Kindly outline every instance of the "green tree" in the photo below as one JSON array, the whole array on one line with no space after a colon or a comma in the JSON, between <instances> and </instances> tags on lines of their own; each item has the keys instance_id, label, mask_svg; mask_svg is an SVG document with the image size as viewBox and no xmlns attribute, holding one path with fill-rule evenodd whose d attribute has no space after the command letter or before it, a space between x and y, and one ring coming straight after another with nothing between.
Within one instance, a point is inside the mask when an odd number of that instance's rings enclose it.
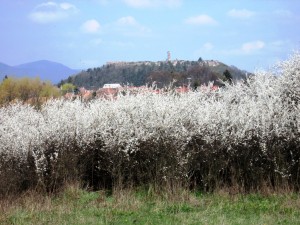
<instances>
[{"instance_id":1,"label":"green tree","mask_svg":"<svg viewBox=\"0 0 300 225\"><path fill-rule=\"evenodd\" d=\"M17 81L17 89L16 89L18 96L19 99L24 102L25 101L32 97L33 97L33 95L32 91L34 87L34 86L29 78L23 78L18 80Z\"/></svg>"},{"instance_id":2,"label":"green tree","mask_svg":"<svg viewBox=\"0 0 300 225\"><path fill-rule=\"evenodd\" d=\"M59 97L60 95L60 91L58 87L52 85L51 82L44 82L43 85L42 90L40 95L42 96L40 97L44 97L48 99L48 98L55 97Z\"/></svg>"},{"instance_id":3,"label":"green tree","mask_svg":"<svg viewBox=\"0 0 300 225\"><path fill-rule=\"evenodd\" d=\"M0 105L8 103L15 100L19 100L23 102L29 103L36 106L39 106L50 97L59 97L60 93L59 89L51 84L51 82L44 82L37 78L30 78L26 77L22 78L15 78L7 77L0 85Z\"/></svg>"},{"instance_id":4,"label":"green tree","mask_svg":"<svg viewBox=\"0 0 300 225\"><path fill-rule=\"evenodd\" d=\"M193 86L192 86L195 91L200 85L199 81L194 81L193 84Z\"/></svg>"},{"instance_id":5,"label":"green tree","mask_svg":"<svg viewBox=\"0 0 300 225\"><path fill-rule=\"evenodd\" d=\"M16 92L17 87L17 83L15 79L9 77L9 78L3 80L3 81L0 85L0 103L3 104L8 103L12 101L17 98L17 90Z\"/></svg>"},{"instance_id":6,"label":"green tree","mask_svg":"<svg viewBox=\"0 0 300 225\"><path fill-rule=\"evenodd\" d=\"M233 80L231 73L226 69L223 74L225 77L225 81L228 81L231 85L232 83L232 78Z\"/></svg>"},{"instance_id":7,"label":"green tree","mask_svg":"<svg viewBox=\"0 0 300 225\"><path fill-rule=\"evenodd\" d=\"M66 93L74 92L74 91L76 87L76 86L71 83L66 83L61 86L61 91L64 96Z\"/></svg>"}]
</instances>

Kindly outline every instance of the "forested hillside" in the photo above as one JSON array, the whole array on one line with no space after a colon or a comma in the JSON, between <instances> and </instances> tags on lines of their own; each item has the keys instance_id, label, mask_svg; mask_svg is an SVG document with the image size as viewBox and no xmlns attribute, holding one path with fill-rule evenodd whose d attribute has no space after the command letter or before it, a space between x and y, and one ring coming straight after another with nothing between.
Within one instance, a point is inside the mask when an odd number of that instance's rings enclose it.
<instances>
[{"instance_id":1,"label":"forested hillside","mask_svg":"<svg viewBox=\"0 0 300 225\"><path fill-rule=\"evenodd\" d=\"M84 87L90 89L96 89L103 86L106 83L119 83L125 85L130 85L139 86L147 84L151 84L154 82L160 87L170 84L172 81L177 86L190 83L193 86L198 86L202 84L207 84L210 80L220 84L219 80L225 80L226 78L224 74L226 70L233 79L244 79L246 76L246 72L233 67L228 66L220 62L211 60L202 60L201 58L197 61L191 61L179 60L152 62L148 61L134 62L109 62L104 66L83 71L74 76L70 76L67 80L61 81L60 85L67 82L74 84L79 87Z\"/></svg>"}]
</instances>

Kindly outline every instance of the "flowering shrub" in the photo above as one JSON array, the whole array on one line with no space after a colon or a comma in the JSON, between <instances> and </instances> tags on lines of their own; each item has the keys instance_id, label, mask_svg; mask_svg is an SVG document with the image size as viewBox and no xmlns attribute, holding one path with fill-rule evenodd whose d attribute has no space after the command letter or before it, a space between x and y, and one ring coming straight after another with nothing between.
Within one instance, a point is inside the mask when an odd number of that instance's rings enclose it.
<instances>
[{"instance_id":1,"label":"flowering shrub","mask_svg":"<svg viewBox=\"0 0 300 225\"><path fill-rule=\"evenodd\" d=\"M117 185L173 184L178 183L208 190L218 187L235 185L243 190L259 189L265 186L277 188L287 185L298 190L300 183L300 168L299 164L300 152L300 107L299 103L300 93L300 54L296 52L287 60L278 65L275 70L266 72L260 71L245 81L230 85L216 91L209 88L181 94L174 92L158 93L145 92L134 95L121 95L115 100L97 99L88 103L84 103L80 101L52 100L44 104L39 111L28 105L16 104L0 108L0 165L1 193L20 190L37 184L51 192L59 187L68 179L79 179L86 184L95 188Z\"/></svg>"}]
</instances>

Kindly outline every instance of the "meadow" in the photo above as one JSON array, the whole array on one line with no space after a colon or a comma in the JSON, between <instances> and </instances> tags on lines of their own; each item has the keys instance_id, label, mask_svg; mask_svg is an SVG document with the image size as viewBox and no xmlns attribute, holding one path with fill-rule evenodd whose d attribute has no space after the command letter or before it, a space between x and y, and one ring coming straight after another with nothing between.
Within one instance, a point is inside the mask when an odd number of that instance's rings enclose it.
<instances>
[{"instance_id":1,"label":"meadow","mask_svg":"<svg viewBox=\"0 0 300 225\"><path fill-rule=\"evenodd\" d=\"M15 224L19 225L32 224L125 224L225 224L299 224L300 220L300 198L298 194L294 193L277 193L249 194L245 195L241 194L230 194L224 190L216 192L212 194L205 194L198 192L188 192L185 190L178 191L176 195L166 192L162 193L154 192L153 189L123 190L117 190L113 193L108 193L104 191L91 192L82 189L76 184L69 184L58 194L54 196L44 195L34 192L27 193L12 202L0 201L0 224Z\"/></svg>"}]
</instances>

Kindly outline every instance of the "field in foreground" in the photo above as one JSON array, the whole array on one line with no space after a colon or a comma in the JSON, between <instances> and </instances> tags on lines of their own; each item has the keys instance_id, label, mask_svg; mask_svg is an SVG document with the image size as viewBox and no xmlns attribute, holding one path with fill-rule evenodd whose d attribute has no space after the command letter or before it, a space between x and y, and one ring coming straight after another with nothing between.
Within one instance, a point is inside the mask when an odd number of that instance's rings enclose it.
<instances>
[{"instance_id":1,"label":"field in foreground","mask_svg":"<svg viewBox=\"0 0 300 225\"><path fill-rule=\"evenodd\" d=\"M225 191L220 191L213 194L204 194L184 191L171 194L167 192L160 193L156 193L150 188L147 190L125 191L119 191L111 194L100 191L96 192L89 192L81 189L76 186L69 186L57 196L43 196L36 193L27 194L12 202L2 200L0 204L0 224L109 224L300 224L300 195L291 193L287 194L250 194L246 195L236 194L229 194Z\"/></svg>"}]
</instances>

